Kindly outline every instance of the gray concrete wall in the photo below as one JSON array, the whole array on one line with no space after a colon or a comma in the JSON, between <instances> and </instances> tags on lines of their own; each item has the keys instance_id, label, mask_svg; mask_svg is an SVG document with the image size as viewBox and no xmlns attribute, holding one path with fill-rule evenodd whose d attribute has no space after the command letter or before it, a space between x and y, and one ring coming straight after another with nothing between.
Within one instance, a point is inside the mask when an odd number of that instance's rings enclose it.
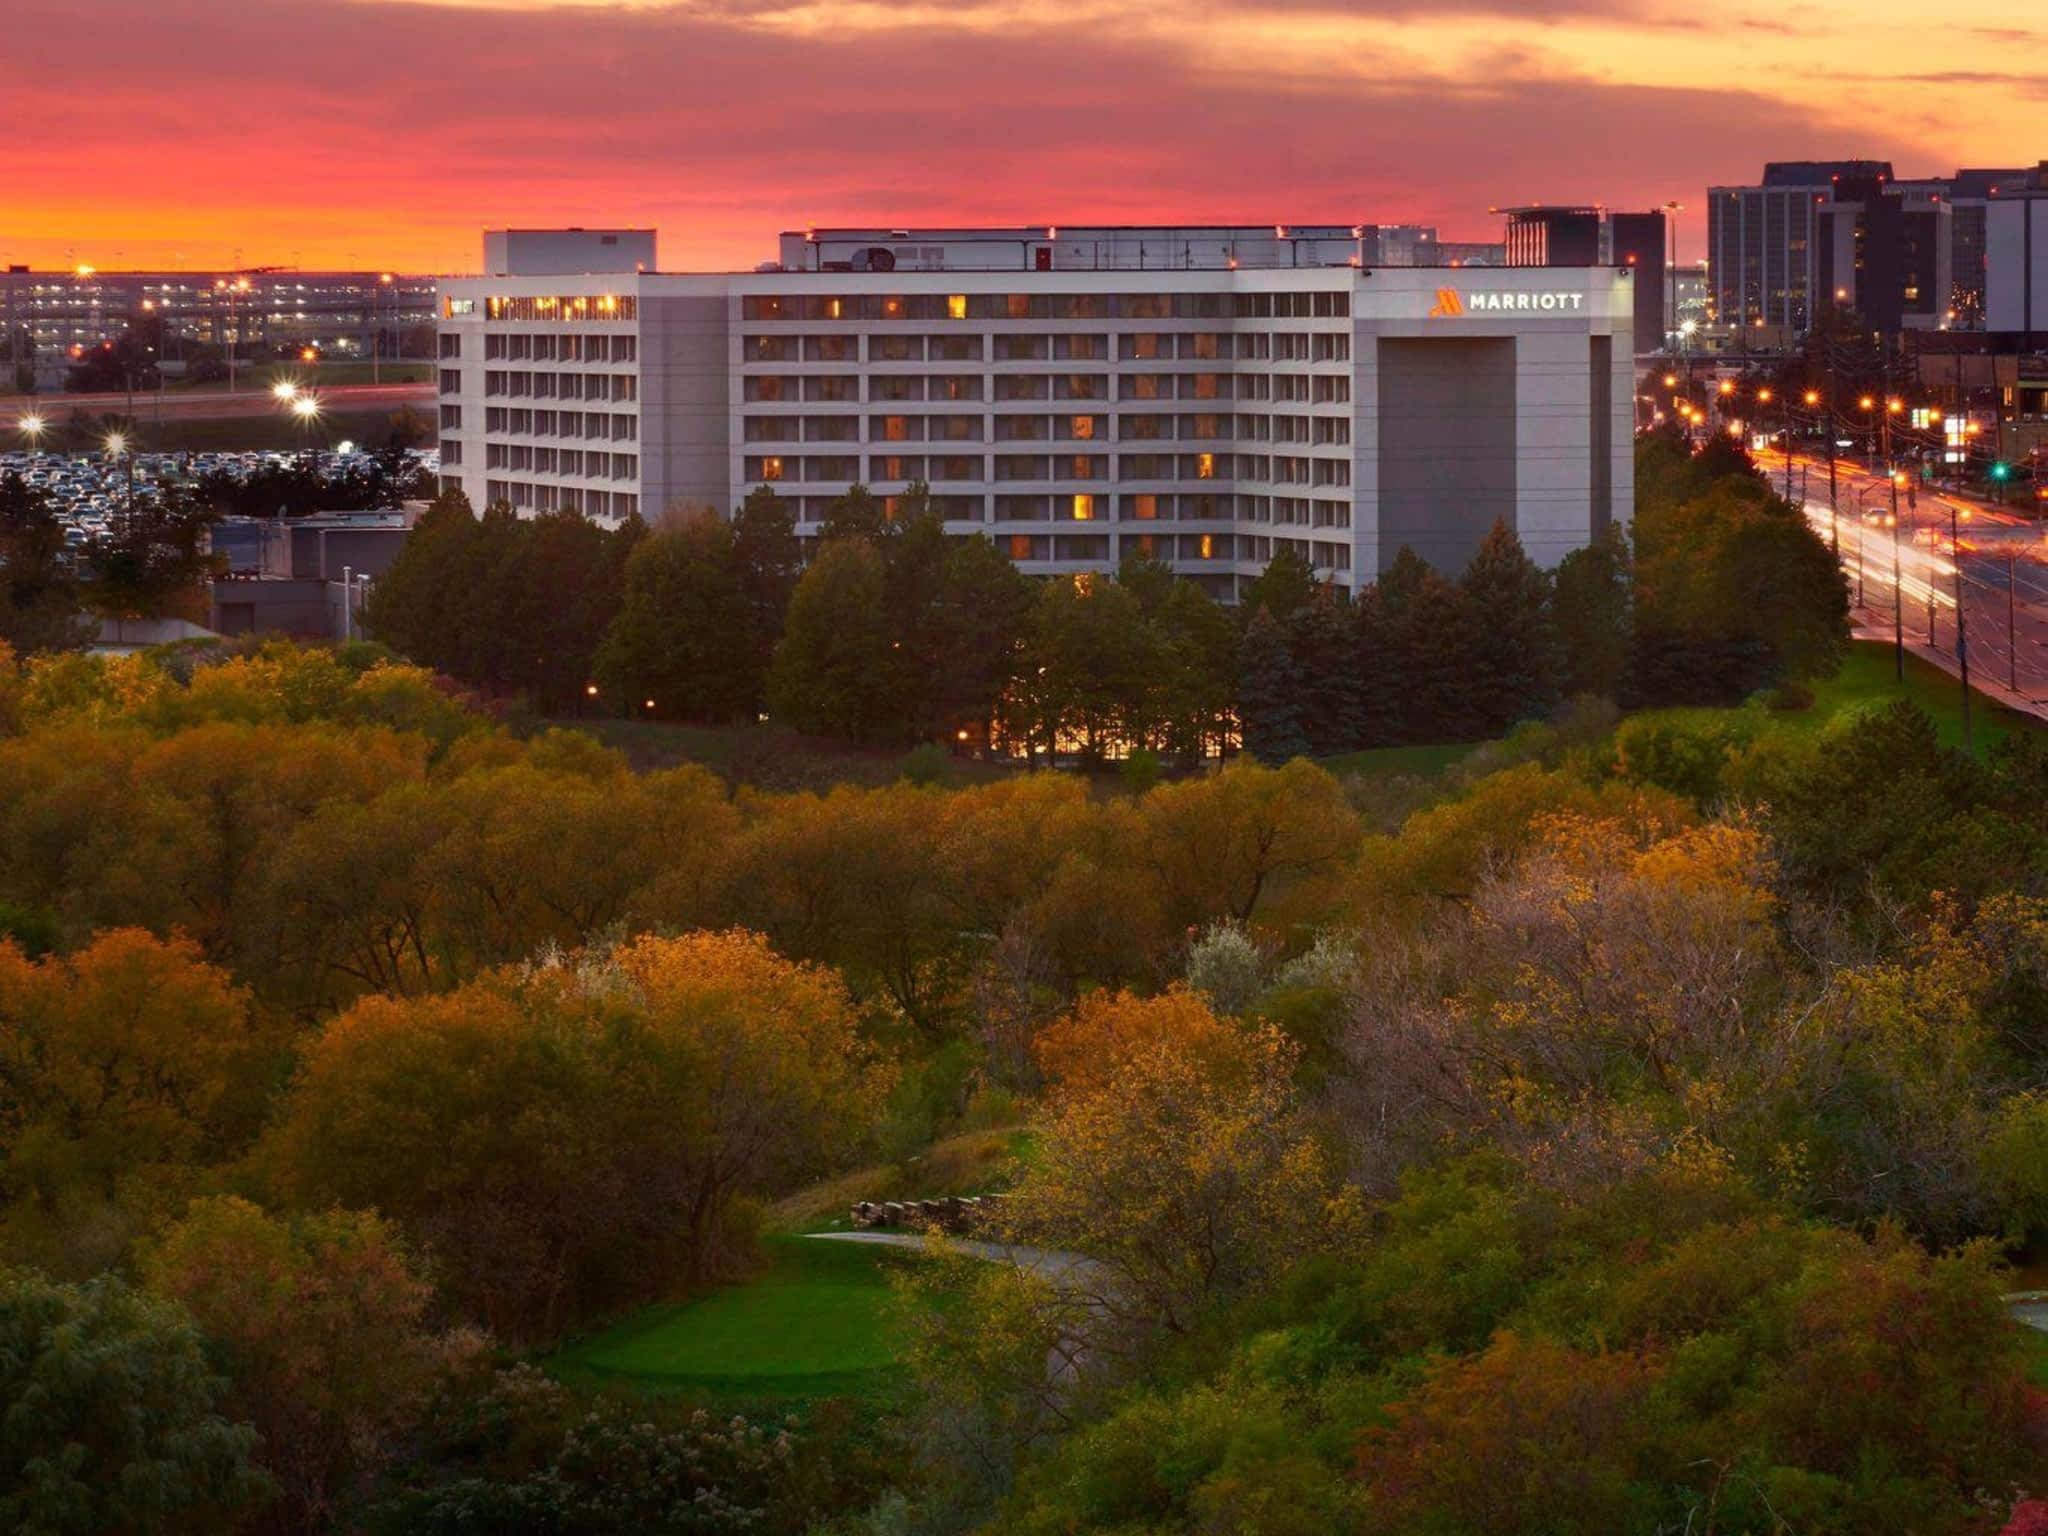
<instances>
[{"instance_id":1,"label":"gray concrete wall","mask_svg":"<svg viewBox=\"0 0 2048 1536\"><path fill-rule=\"evenodd\" d=\"M1496 519L1515 525L1517 508L1517 339L1512 337L1381 338L1377 341L1377 406L1378 570L1385 571L1405 544L1450 577L1459 575Z\"/></svg>"},{"instance_id":2,"label":"gray concrete wall","mask_svg":"<svg viewBox=\"0 0 2048 1536\"><path fill-rule=\"evenodd\" d=\"M722 294L641 298L641 516L652 525L666 508L680 504L707 505L728 517L731 513L729 490L738 477L738 442L729 389L735 369L737 343L729 317L737 302Z\"/></svg>"}]
</instances>

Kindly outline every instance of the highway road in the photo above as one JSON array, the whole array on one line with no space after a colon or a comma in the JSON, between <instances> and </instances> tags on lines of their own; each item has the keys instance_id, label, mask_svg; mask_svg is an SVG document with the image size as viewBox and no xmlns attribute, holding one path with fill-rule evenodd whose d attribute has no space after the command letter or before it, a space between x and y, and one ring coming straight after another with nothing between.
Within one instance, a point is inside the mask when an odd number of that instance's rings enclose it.
<instances>
[{"instance_id":1,"label":"highway road","mask_svg":"<svg viewBox=\"0 0 2048 1536\"><path fill-rule=\"evenodd\" d=\"M281 407L268 388L228 391L151 392L0 396L0 433L11 437L14 424L22 415L38 414L56 425L78 412L88 417L128 414L139 421L240 419L275 414ZM424 410L435 400L435 385L419 383L323 386L314 381L309 387L327 412L394 410L407 406Z\"/></svg>"},{"instance_id":2,"label":"highway road","mask_svg":"<svg viewBox=\"0 0 2048 1536\"><path fill-rule=\"evenodd\" d=\"M2048 716L2048 528L2015 513L1911 483L1898 489L1897 539L1889 522L1893 488L1885 474L1837 460L1835 506L1830 508L1826 464L1804 461L1804 510L1823 539L1837 540L1859 628L1889 636L1901 630L1906 642L1952 673L1957 671L1957 566L1961 571L1962 614L1973 686L2030 712ZM1801 500L1802 460L1794 457L1794 500ZM1766 460L1782 490L1783 459ZM1951 509L1957 513L1952 544Z\"/></svg>"}]
</instances>

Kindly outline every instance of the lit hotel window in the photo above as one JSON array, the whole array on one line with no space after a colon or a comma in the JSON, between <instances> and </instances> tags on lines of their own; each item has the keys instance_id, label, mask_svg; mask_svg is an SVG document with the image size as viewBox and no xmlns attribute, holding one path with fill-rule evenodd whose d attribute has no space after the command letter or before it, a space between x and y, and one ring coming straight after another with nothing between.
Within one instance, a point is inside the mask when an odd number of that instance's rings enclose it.
<instances>
[{"instance_id":1,"label":"lit hotel window","mask_svg":"<svg viewBox=\"0 0 2048 1536\"><path fill-rule=\"evenodd\" d=\"M1094 421L1091 416L1078 415L1071 418L1071 436L1078 440L1092 439L1094 435Z\"/></svg>"},{"instance_id":2,"label":"lit hotel window","mask_svg":"<svg viewBox=\"0 0 2048 1536\"><path fill-rule=\"evenodd\" d=\"M901 297L886 297L882 300L881 309L882 318L892 320L904 318L905 304Z\"/></svg>"},{"instance_id":3,"label":"lit hotel window","mask_svg":"<svg viewBox=\"0 0 2048 1536\"><path fill-rule=\"evenodd\" d=\"M1214 558L1214 541L1211 535L1204 534L1200 536L1199 547L1200 557L1204 559Z\"/></svg>"},{"instance_id":4,"label":"lit hotel window","mask_svg":"<svg viewBox=\"0 0 2048 1536\"><path fill-rule=\"evenodd\" d=\"M838 320L844 318L844 300L835 297L825 300L825 319Z\"/></svg>"},{"instance_id":5,"label":"lit hotel window","mask_svg":"<svg viewBox=\"0 0 2048 1536\"><path fill-rule=\"evenodd\" d=\"M1202 453L1197 455L1197 477L1203 479L1211 479L1215 477L1215 457L1213 453Z\"/></svg>"},{"instance_id":6,"label":"lit hotel window","mask_svg":"<svg viewBox=\"0 0 2048 1536\"><path fill-rule=\"evenodd\" d=\"M1157 496L1152 494L1138 494L1133 499L1133 517L1138 520L1153 520L1157 518Z\"/></svg>"},{"instance_id":7,"label":"lit hotel window","mask_svg":"<svg viewBox=\"0 0 2048 1536\"><path fill-rule=\"evenodd\" d=\"M1028 560L1032 558L1032 541L1030 535L1017 534L1010 536L1009 545L1010 557L1014 560Z\"/></svg>"},{"instance_id":8,"label":"lit hotel window","mask_svg":"<svg viewBox=\"0 0 2048 1536\"><path fill-rule=\"evenodd\" d=\"M1077 521L1088 521L1094 518L1094 498L1092 494L1075 494L1072 498L1072 518Z\"/></svg>"},{"instance_id":9,"label":"lit hotel window","mask_svg":"<svg viewBox=\"0 0 2048 1536\"><path fill-rule=\"evenodd\" d=\"M967 318L968 306L967 297L961 293L947 296L947 310L949 318L956 320L963 320Z\"/></svg>"},{"instance_id":10,"label":"lit hotel window","mask_svg":"<svg viewBox=\"0 0 2048 1536\"><path fill-rule=\"evenodd\" d=\"M762 461L762 474L764 481L780 481L784 475L784 460L779 457L768 457Z\"/></svg>"}]
</instances>

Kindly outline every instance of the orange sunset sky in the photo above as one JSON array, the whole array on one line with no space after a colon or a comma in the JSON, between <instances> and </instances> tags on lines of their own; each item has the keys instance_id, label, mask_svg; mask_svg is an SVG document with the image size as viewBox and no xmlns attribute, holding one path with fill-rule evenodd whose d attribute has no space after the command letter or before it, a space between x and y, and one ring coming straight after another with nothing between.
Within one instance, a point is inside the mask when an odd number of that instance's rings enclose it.
<instances>
[{"instance_id":1,"label":"orange sunset sky","mask_svg":"<svg viewBox=\"0 0 2048 1536\"><path fill-rule=\"evenodd\" d=\"M1753 180L1765 158L1883 156L1908 176L2048 157L2048 27L2039 3L1991 0L1953 10L1894 0L1696 4L1611 0L676 0L604 4L565 0L8 0L0 10L0 120L10 152L0 190L0 260L46 266L352 265L440 271L474 270L485 224L655 224L664 267L744 267L772 255L775 231L808 223L1243 220L1432 222L1450 239L1498 238L1488 205L1522 201L1685 202L1680 242L1697 254L1708 182Z\"/></svg>"}]
</instances>

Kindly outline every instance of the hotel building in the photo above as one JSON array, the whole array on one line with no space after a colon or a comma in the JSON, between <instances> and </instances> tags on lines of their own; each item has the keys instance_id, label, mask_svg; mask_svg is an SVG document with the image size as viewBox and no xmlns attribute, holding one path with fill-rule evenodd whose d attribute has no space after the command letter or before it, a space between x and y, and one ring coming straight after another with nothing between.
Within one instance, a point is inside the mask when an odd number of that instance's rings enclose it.
<instances>
[{"instance_id":1,"label":"hotel building","mask_svg":"<svg viewBox=\"0 0 2048 1536\"><path fill-rule=\"evenodd\" d=\"M1368 584L1406 544L1448 572L1461 569L1495 519L1506 519L1536 560L1550 566L1632 511L1633 281L1625 268L1373 266L1361 230L1248 230L821 232L785 237L783 260L753 273L704 275L609 269L594 247L589 272L508 273L442 283L439 344L441 477L479 506L502 500L524 513L566 507L606 521L687 504L729 510L762 483L789 498L808 540L834 498L860 483L886 499L925 481L955 533L984 533L1030 574L1106 572L1134 547L1159 556L1227 601L1288 544L1341 586Z\"/></svg>"}]
</instances>

